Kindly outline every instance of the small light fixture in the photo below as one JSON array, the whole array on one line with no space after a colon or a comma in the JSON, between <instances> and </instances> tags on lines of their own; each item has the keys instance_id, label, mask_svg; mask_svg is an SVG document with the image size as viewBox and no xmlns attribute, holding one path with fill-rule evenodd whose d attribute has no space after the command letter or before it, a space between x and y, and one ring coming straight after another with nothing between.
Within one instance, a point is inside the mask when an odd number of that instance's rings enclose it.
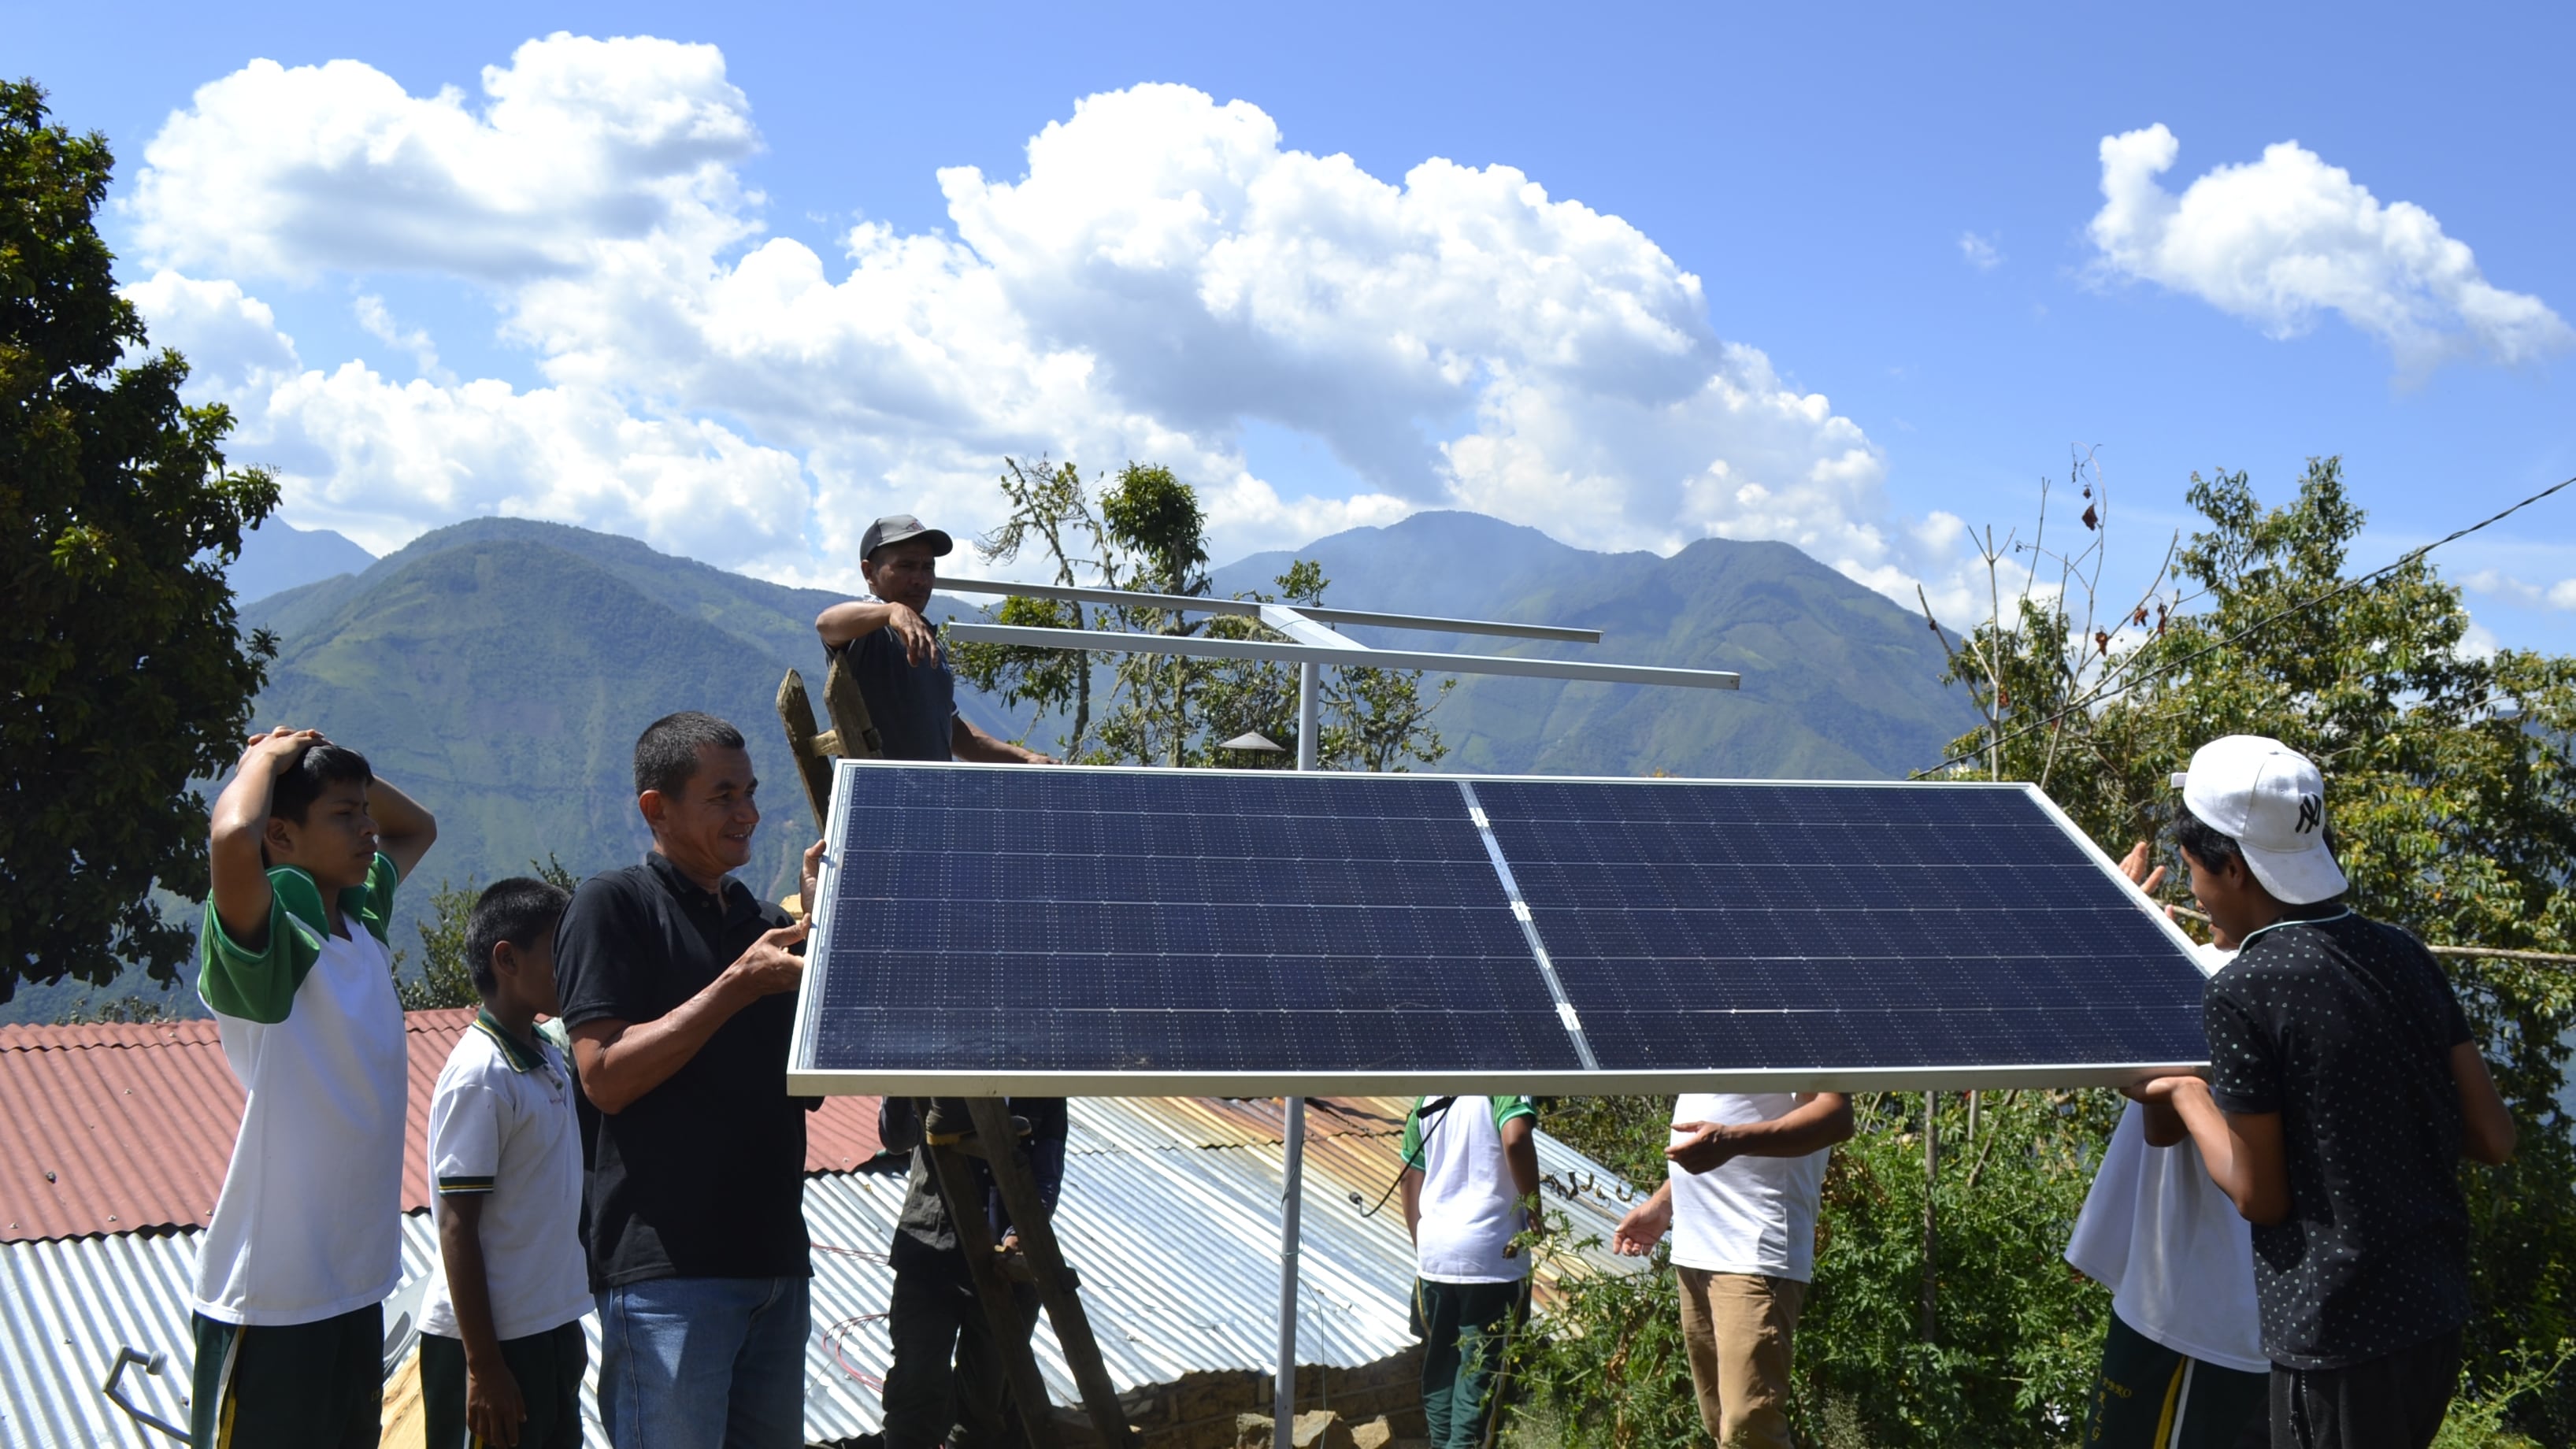
<instances>
[{"instance_id":1,"label":"small light fixture","mask_svg":"<svg viewBox=\"0 0 2576 1449\"><path fill-rule=\"evenodd\" d=\"M1223 749L1250 752L1279 753L1284 752L1284 747L1255 731L1248 732L1223 742L1217 747Z\"/></svg>"}]
</instances>

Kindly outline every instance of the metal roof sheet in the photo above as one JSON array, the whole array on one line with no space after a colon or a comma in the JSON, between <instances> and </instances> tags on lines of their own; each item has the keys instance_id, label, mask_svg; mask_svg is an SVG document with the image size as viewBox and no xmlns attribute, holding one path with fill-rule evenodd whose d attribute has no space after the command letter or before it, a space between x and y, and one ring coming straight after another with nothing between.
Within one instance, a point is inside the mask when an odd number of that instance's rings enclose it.
<instances>
[{"instance_id":1,"label":"metal roof sheet","mask_svg":"<svg viewBox=\"0 0 2576 1449\"><path fill-rule=\"evenodd\" d=\"M217 1023L202 1019L176 1022L68 1026L0 1026L0 1242L207 1225L222 1184L240 1119L243 1093L223 1053ZM472 1009L412 1012L406 1016L409 1084L404 1209L418 1211L429 1204L425 1144L429 1101L439 1072L474 1016ZM848 1171L877 1154L875 1098L832 1098L807 1118L807 1172Z\"/></svg>"},{"instance_id":2,"label":"metal roof sheet","mask_svg":"<svg viewBox=\"0 0 2576 1449\"><path fill-rule=\"evenodd\" d=\"M1076 1099L1066 1185L1056 1224L1069 1258L1082 1271L1084 1300L1111 1377L1122 1391L1206 1369L1268 1370L1275 1352L1281 1171L1277 1101ZM0 1443L44 1449L152 1441L98 1392L120 1346L169 1355L162 1375L127 1374L129 1392L143 1408L184 1423L190 1352L188 1290L199 1234L180 1231L0 1242ZM1407 1313L1413 1259L1397 1204L1364 1216L1395 1175L1401 1100L1319 1101L1310 1117L1301 1249L1300 1362L1357 1368L1410 1346ZM902 1174L824 1172L805 1181L805 1218L814 1241L813 1332L807 1347L806 1439L834 1441L878 1428L877 1387L891 1357L881 1318L893 1278L882 1258L905 1192ZM1609 1172L1541 1133L1538 1140L1549 1205L1568 1214L1574 1239L1605 1238L1632 1198ZM431 1270L436 1252L427 1214L413 1212L403 1222L406 1280ZM1540 1262L1540 1300L1566 1271L1627 1266L1603 1250L1568 1247L1566 1259ZM1075 1387L1050 1329L1042 1324L1036 1341L1042 1371L1058 1403L1074 1403ZM586 1320L595 1371L596 1320Z\"/></svg>"}]
</instances>

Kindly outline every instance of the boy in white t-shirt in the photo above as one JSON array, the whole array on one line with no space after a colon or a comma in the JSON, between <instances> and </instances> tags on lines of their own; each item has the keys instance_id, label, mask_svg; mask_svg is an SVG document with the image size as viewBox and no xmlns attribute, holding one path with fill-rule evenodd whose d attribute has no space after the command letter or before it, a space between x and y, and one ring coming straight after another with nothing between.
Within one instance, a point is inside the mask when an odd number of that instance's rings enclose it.
<instances>
[{"instance_id":1,"label":"boy in white t-shirt","mask_svg":"<svg viewBox=\"0 0 2576 1449\"><path fill-rule=\"evenodd\" d=\"M1670 1229L1680 1285L1685 1344L1704 1428L1724 1448L1788 1449L1793 1332L1813 1270L1815 1227L1831 1145L1850 1138L1855 1122L1848 1098L1838 1093L1682 1094L1675 1105L1667 1182L1619 1223L1612 1244L1619 1253L1643 1257Z\"/></svg>"},{"instance_id":2,"label":"boy in white t-shirt","mask_svg":"<svg viewBox=\"0 0 2576 1449\"><path fill-rule=\"evenodd\" d=\"M239 1133L195 1273L191 1440L196 1449L373 1449L381 1435L383 1301L400 1282L400 1212L408 1078L404 1025L385 939L396 884L410 875L437 835L431 815L373 773L364 758L307 730L281 729L253 738L210 815L210 892L200 939L199 993L216 1017L227 1060L246 1093Z\"/></svg>"},{"instance_id":3,"label":"boy in white t-shirt","mask_svg":"<svg viewBox=\"0 0 2576 1449\"><path fill-rule=\"evenodd\" d=\"M587 1356L580 1320L593 1306L579 1226L583 1167L568 1067L559 1046L537 1032L534 1018L558 1011L552 939L570 896L544 881L519 876L496 882L479 896L467 927L468 962L483 1007L446 1062L432 1093L427 1147L436 1193L442 1259L421 1316L420 1364L427 1449L467 1449L488 1444L533 1449L578 1449L582 1436L579 1396Z\"/></svg>"},{"instance_id":4,"label":"boy in white t-shirt","mask_svg":"<svg viewBox=\"0 0 2576 1449\"><path fill-rule=\"evenodd\" d=\"M2250 1226L2209 1176L2198 1151L2170 1107L2129 1103L2110 1142L2064 1254L2068 1263L2114 1292L2084 1440L2089 1449L2217 1449L2268 1442L2269 1361L2261 1346ZM2149 846L2140 842L2120 864L2125 875L2151 894L2166 876L2162 867L2148 873ZM2232 940L2200 947L2206 969L2216 971L2235 956Z\"/></svg>"},{"instance_id":5,"label":"boy in white t-shirt","mask_svg":"<svg viewBox=\"0 0 2576 1449\"><path fill-rule=\"evenodd\" d=\"M1405 1218L1418 1255L1413 1307L1416 1331L1424 1338L1423 1399L1431 1449L1480 1449L1496 1406L1495 1385L1511 1330L1528 1311L1529 1261L1514 1249L1539 1185L1532 1102L1525 1095L1417 1098L1405 1121L1401 1142Z\"/></svg>"}]
</instances>

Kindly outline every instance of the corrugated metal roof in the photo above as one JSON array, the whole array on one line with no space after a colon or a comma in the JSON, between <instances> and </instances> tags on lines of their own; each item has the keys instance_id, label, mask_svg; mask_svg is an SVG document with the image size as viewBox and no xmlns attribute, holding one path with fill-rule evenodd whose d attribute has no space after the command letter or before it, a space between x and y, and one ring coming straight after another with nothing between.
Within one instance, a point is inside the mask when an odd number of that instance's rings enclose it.
<instances>
[{"instance_id":1,"label":"corrugated metal roof","mask_svg":"<svg viewBox=\"0 0 2576 1449\"><path fill-rule=\"evenodd\" d=\"M239 1125L243 1097L211 1019L180 1022L59 1027L0 1026L0 1242L206 1225L219 1192ZM474 1016L469 1008L407 1014L409 1090L404 1210L428 1206L425 1136L429 1100L439 1071ZM877 1153L874 1098L834 1098L808 1117L807 1172L846 1171L863 1164Z\"/></svg>"},{"instance_id":2,"label":"corrugated metal roof","mask_svg":"<svg viewBox=\"0 0 2576 1449\"><path fill-rule=\"evenodd\" d=\"M1111 1377L1122 1391L1206 1369L1268 1370L1275 1351L1281 1171L1277 1101L1086 1099L1074 1101L1067 1181L1057 1223ZM97 1391L121 1344L170 1356L157 1379L129 1371L130 1391L145 1408L183 1422L190 1353L187 1289L199 1235L192 1231L0 1243L0 1444L47 1448L150 1441ZM1401 1101L1364 1098L1316 1104L1310 1123L1301 1253L1300 1361L1354 1368L1405 1349L1412 1257L1397 1204L1364 1217L1394 1176ZM815 1243L814 1334L807 1347L807 1439L837 1440L879 1427L876 1387L890 1359L882 1319L893 1277L881 1260L905 1192L900 1173L823 1173L806 1179L805 1218ZM1574 1239L1605 1238L1628 1204L1611 1174L1543 1134L1538 1140L1550 1205L1568 1214ZM1074 1402L1074 1384L1049 1328L1040 1325L1040 1365L1058 1403ZM405 1274L426 1273L435 1255L426 1213L405 1218ZM1541 1263L1541 1301L1569 1263ZM1596 1248L1574 1256L1600 1268L1627 1266Z\"/></svg>"}]
</instances>

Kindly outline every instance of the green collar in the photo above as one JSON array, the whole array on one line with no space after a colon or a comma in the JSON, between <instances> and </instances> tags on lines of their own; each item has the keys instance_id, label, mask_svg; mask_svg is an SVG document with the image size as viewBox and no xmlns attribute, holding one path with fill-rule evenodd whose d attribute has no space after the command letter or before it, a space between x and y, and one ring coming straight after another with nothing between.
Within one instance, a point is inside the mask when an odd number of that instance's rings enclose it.
<instances>
[{"instance_id":1,"label":"green collar","mask_svg":"<svg viewBox=\"0 0 2576 1449\"><path fill-rule=\"evenodd\" d=\"M301 867L281 866L268 871L274 897L289 915L312 931L319 942L333 935L318 883ZM372 871L370 881L341 891L338 903L344 920L357 923L380 941L387 941L388 923L377 908ZM378 871L390 870L381 854L378 858Z\"/></svg>"},{"instance_id":2,"label":"green collar","mask_svg":"<svg viewBox=\"0 0 2576 1449\"><path fill-rule=\"evenodd\" d=\"M477 1011L473 1026L497 1043L513 1071L522 1073L546 1067L545 1059L542 1054L519 1040L510 1032L485 1008Z\"/></svg>"}]
</instances>

